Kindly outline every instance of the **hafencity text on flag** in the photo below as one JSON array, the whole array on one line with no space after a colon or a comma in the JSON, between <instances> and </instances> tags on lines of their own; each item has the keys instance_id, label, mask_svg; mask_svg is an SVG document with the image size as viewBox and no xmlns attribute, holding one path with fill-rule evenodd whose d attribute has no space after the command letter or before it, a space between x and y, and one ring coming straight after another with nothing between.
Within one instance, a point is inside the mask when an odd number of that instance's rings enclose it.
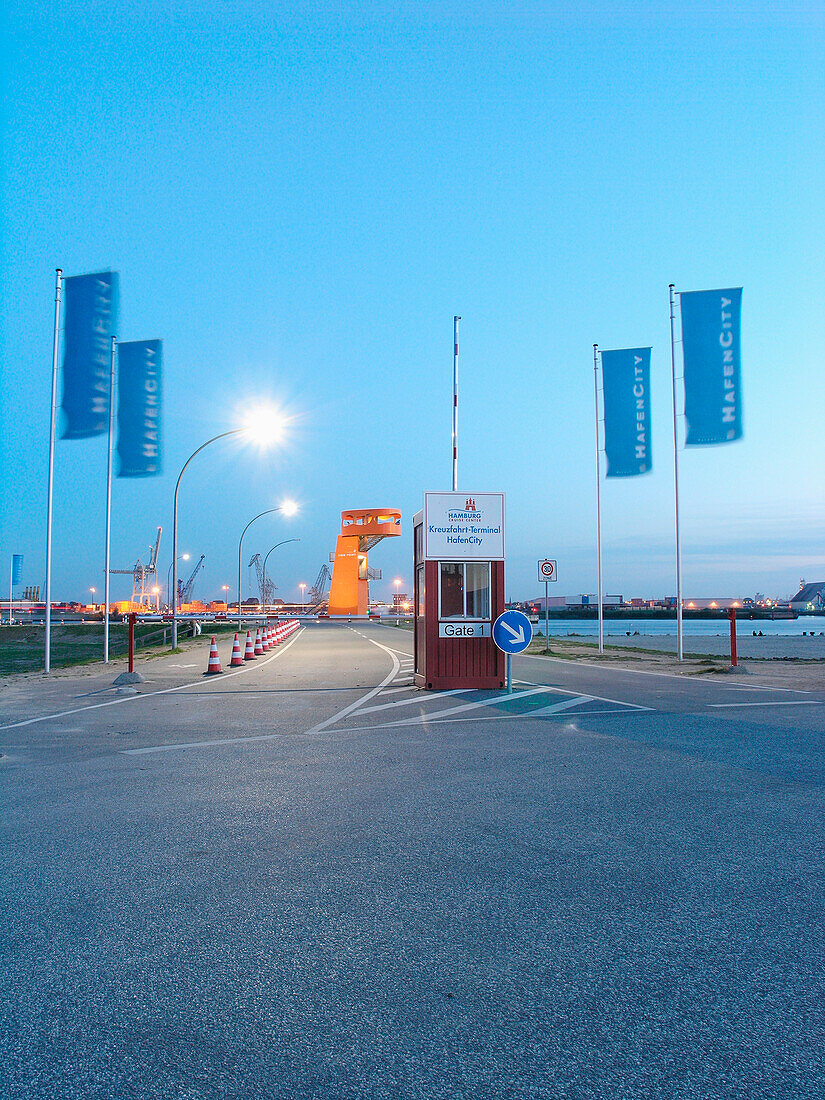
<instances>
[{"instance_id":1,"label":"hafencity text on flag","mask_svg":"<svg viewBox=\"0 0 825 1100\"><path fill-rule=\"evenodd\" d=\"M13 586L19 584L22 575L23 555L21 554L13 554L12 557L11 582Z\"/></svg>"},{"instance_id":2,"label":"hafencity text on flag","mask_svg":"<svg viewBox=\"0 0 825 1100\"><path fill-rule=\"evenodd\" d=\"M118 344L118 433L119 477L148 477L160 475L162 471L161 432L161 404L162 340L150 340Z\"/></svg>"},{"instance_id":3,"label":"hafencity text on flag","mask_svg":"<svg viewBox=\"0 0 825 1100\"><path fill-rule=\"evenodd\" d=\"M685 393L686 445L702 445L722 443L739 439L743 435L741 382L740 325L742 288L680 293Z\"/></svg>"},{"instance_id":4,"label":"hafencity text on flag","mask_svg":"<svg viewBox=\"0 0 825 1100\"><path fill-rule=\"evenodd\" d=\"M108 428L110 377L111 339L116 331L118 299L118 275L115 271L66 278L64 282L65 298L65 320L63 374L63 400L64 426L62 435L63 439L78 439L104 434Z\"/></svg>"},{"instance_id":5,"label":"hafencity text on flag","mask_svg":"<svg viewBox=\"0 0 825 1100\"><path fill-rule=\"evenodd\" d=\"M650 471L652 463L650 424L650 348L601 351L604 402L606 477L626 477L639 475Z\"/></svg>"}]
</instances>

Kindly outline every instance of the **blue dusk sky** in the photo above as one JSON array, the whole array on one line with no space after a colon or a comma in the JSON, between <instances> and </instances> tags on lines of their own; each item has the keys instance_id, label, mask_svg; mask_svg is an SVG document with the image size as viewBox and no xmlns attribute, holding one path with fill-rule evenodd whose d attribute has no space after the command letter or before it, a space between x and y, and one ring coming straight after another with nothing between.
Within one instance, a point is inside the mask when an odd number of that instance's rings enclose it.
<instances>
[{"instance_id":1,"label":"blue dusk sky","mask_svg":"<svg viewBox=\"0 0 825 1100\"><path fill-rule=\"evenodd\" d=\"M187 469L180 496L180 551L207 558L195 594L214 599L236 578L238 536L250 517L291 497L300 515L259 519L244 543L244 596L256 591L245 562L282 539L300 538L269 558L279 595L294 600L300 582L312 583L336 542L342 508L396 507L404 513L404 535L375 548L370 563L384 571L372 594L389 597L395 576L411 586L411 518L426 491L450 488L453 314L462 315L459 490L507 492L507 598L535 597L537 558L558 559L557 596L596 591L593 349L651 346L653 472L643 477L602 481L604 591L632 597L675 593L669 282L684 291L743 286L744 440L726 446L684 449L683 392L678 386L684 595L792 594L800 577L825 579L825 309L825 176L825 11L819 3L571 4L551 3L214 3L166 5L72 0L50 5L10 0L4 18L0 564L23 552L23 584L43 584L54 273L120 272L120 340L164 339L164 473L158 478L114 482L112 565L128 569L163 527L162 578L170 559L173 490L178 471L195 448L263 402L279 403L291 420L284 442L269 454L229 441L212 444ZM55 465L53 597L81 598L103 582L106 441L58 441ZM112 598L128 597L129 577L117 577Z\"/></svg>"}]
</instances>

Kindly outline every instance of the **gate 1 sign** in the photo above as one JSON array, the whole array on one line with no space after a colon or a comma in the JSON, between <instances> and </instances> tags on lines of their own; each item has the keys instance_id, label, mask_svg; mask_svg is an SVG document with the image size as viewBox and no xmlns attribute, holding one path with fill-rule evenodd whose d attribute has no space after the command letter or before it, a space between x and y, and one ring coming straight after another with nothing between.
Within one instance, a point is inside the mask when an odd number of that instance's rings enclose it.
<instances>
[{"instance_id":1,"label":"gate 1 sign","mask_svg":"<svg viewBox=\"0 0 825 1100\"><path fill-rule=\"evenodd\" d=\"M504 493L462 493L424 493L424 557L428 560L453 561L473 560L490 561L503 561L505 556L504 539Z\"/></svg>"}]
</instances>

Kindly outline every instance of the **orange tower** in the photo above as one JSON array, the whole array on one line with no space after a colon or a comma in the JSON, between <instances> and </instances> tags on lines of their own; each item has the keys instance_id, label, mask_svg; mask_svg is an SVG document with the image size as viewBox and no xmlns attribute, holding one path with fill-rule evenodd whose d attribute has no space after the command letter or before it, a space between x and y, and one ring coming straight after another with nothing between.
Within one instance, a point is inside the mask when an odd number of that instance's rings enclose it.
<instances>
[{"instance_id":1,"label":"orange tower","mask_svg":"<svg viewBox=\"0 0 825 1100\"><path fill-rule=\"evenodd\" d=\"M401 512L393 509L344 510L341 515L341 532L337 540L329 599L329 615L367 615L369 611L369 579L380 579L380 573L368 569L368 551L385 537L401 535Z\"/></svg>"}]
</instances>

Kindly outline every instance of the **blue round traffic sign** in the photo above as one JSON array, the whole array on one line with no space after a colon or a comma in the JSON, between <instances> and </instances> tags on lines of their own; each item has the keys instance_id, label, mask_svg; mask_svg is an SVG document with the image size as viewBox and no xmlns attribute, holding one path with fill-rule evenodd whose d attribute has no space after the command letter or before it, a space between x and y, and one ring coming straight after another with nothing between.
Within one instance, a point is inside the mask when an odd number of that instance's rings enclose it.
<instances>
[{"instance_id":1,"label":"blue round traffic sign","mask_svg":"<svg viewBox=\"0 0 825 1100\"><path fill-rule=\"evenodd\" d=\"M519 653L528 647L532 638L532 626L528 617L518 610L509 610L504 612L495 620L492 630L492 638L496 646L505 653Z\"/></svg>"}]
</instances>

